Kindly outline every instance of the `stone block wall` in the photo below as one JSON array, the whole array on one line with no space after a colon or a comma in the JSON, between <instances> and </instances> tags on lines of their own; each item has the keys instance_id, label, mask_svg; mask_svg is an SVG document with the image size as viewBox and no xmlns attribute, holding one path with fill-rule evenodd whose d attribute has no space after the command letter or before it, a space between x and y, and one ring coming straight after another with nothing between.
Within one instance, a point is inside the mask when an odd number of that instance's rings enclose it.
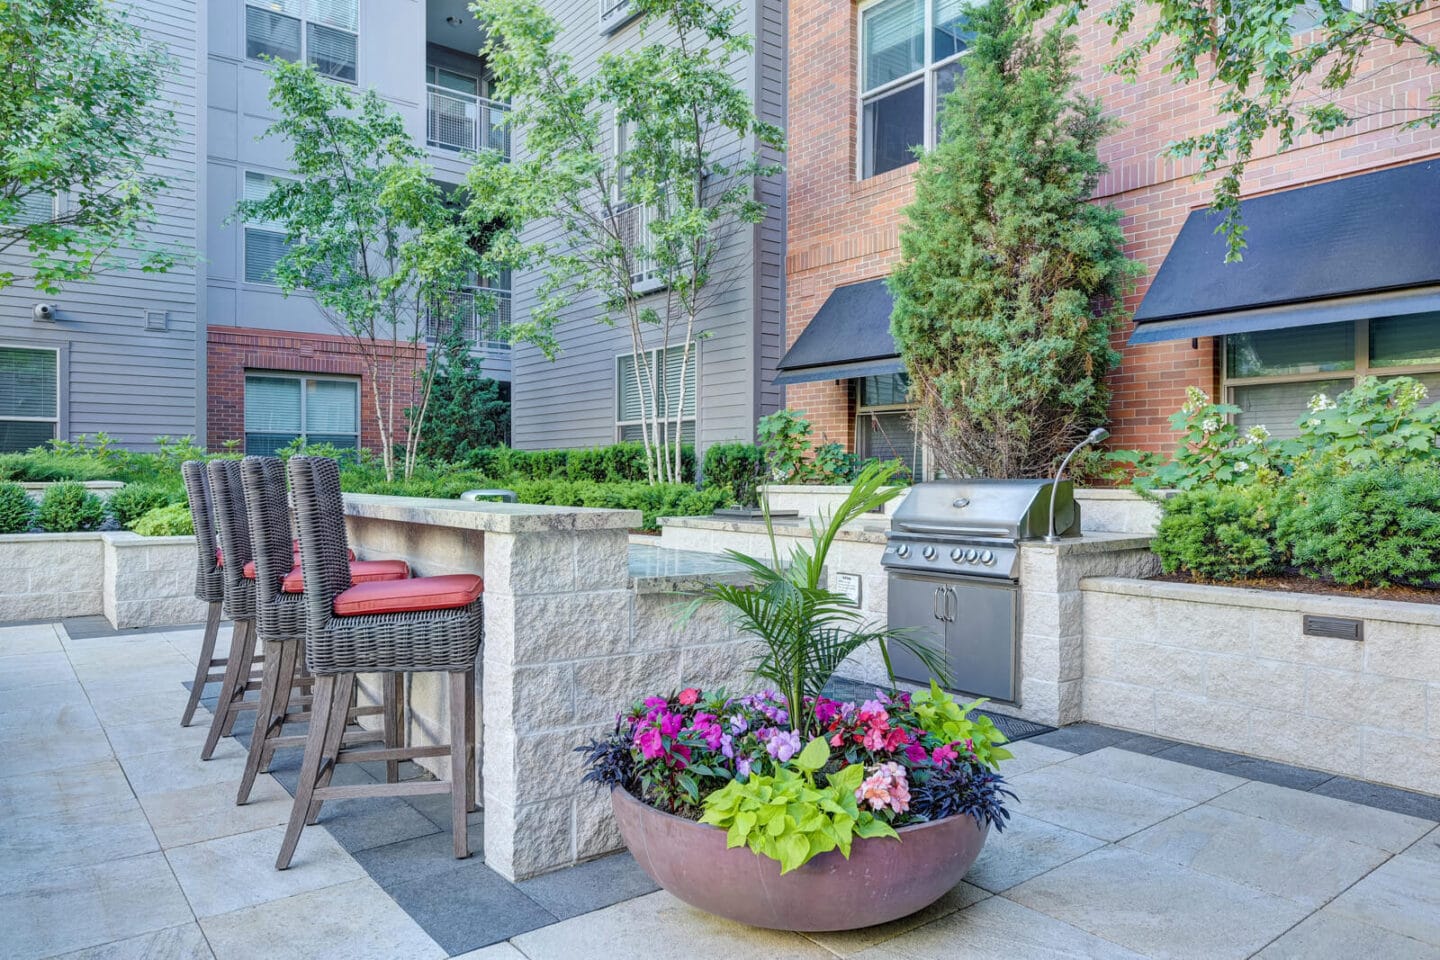
<instances>
[{"instance_id":1,"label":"stone block wall","mask_svg":"<svg viewBox=\"0 0 1440 960\"><path fill-rule=\"evenodd\" d=\"M128 532L108 532L101 534L102 593L101 602L104 615L117 628L194 623L205 619L208 605L194 596L197 556L194 536L144 537Z\"/></svg>"},{"instance_id":2,"label":"stone block wall","mask_svg":"<svg viewBox=\"0 0 1440 960\"><path fill-rule=\"evenodd\" d=\"M59 618L94 615L102 611L102 556L101 533L48 534L17 534L0 536L0 621Z\"/></svg>"},{"instance_id":3,"label":"stone block wall","mask_svg":"<svg viewBox=\"0 0 1440 960\"><path fill-rule=\"evenodd\" d=\"M1424 604L1101 577L1082 583L1084 637L1083 715L1086 720L1305 766L1414 790L1440 794L1440 606ZM1363 641L1344 640L1304 634L1303 617L1308 614L1362 619Z\"/></svg>"}]
</instances>

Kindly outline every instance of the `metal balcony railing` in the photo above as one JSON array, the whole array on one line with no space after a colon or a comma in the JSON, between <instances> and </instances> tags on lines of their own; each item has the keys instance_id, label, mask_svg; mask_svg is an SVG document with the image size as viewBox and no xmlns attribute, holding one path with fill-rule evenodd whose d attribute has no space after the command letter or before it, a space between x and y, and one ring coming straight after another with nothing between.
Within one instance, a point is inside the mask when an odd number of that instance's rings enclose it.
<instances>
[{"instance_id":1,"label":"metal balcony railing","mask_svg":"<svg viewBox=\"0 0 1440 960\"><path fill-rule=\"evenodd\" d=\"M650 252L651 237L649 228L654 212L651 207L640 204L629 204L618 209L614 216L615 230L622 243L632 252L631 281L637 292L659 288L660 282L658 265Z\"/></svg>"},{"instance_id":2,"label":"metal balcony railing","mask_svg":"<svg viewBox=\"0 0 1440 960\"><path fill-rule=\"evenodd\" d=\"M486 148L495 149L508 159L510 155L510 142L508 130L503 121L508 110L507 104L429 84L427 88L427 142L432 146L453 150L478 150Z\"/></svg>"},{"instance_id":3,"label":"metal balcony railing","mask_svg":"<svg viewBox=\"0 0 1440 960\"><path fill-rule=\"evenodd\" d=\"M473 287L453 292L427 312L427 337L432 343L441 340L458 326L467 341L500 349L510 349L509 333L511 322L511 291L485 287Z\"/></svg>"}]
</instances>

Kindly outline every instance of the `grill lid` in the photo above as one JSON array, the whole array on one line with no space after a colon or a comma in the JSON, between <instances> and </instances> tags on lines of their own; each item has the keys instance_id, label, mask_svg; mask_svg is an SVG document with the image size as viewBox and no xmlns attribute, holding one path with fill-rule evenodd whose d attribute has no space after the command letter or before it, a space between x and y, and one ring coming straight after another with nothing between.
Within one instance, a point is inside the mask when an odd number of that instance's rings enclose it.
<instances>
[{"instance_id":1,"label":"grill lid","mask_svg":"<svg viewBox=\"0 0 1440 960\"><path fill-rule=\"evenodd\" d=\"M892 517L891 533L950 537L963 536L1019 540L1043 537L1048 531L1051 481L1011 479L935 480L915 485ZM1078 534L1079 519L1071 481L1060 482L1056 503L1056 533L1063 536Z\"/></svg>"}]
</instances>

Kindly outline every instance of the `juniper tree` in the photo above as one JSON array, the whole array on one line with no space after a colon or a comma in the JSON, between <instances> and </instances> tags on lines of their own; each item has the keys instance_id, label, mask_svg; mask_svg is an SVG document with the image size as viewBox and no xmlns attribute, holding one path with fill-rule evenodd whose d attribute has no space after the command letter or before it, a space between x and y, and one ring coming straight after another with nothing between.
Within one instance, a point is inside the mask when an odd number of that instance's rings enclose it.
<instances>
[{"instance_id":1,"label":"juniper tree","mask_svg":"<svg viewBox=\"0 0 1440 960\"><path fill-rule=\"evenodd\" d=\"M1058 457L1104 418L1108 397L1104 377L1118 359L1108 340L1122 313L1121 296L1140 266L1124 256L1119 211L1088 202L1104 169L1096 145L1116 124L1104 116L1099 102L1074 92L1074 39L1056 28L1036 35L1014 20L1004 0L992 0L970 12L974 36L960 83L945 103L938 146L920 159L916 193L900 235L902 261L889 282L896 298L891 327L911 378L917 426L941 469L949 476L1037 477L1048 474Z\"/></svg>"}]
</instances>

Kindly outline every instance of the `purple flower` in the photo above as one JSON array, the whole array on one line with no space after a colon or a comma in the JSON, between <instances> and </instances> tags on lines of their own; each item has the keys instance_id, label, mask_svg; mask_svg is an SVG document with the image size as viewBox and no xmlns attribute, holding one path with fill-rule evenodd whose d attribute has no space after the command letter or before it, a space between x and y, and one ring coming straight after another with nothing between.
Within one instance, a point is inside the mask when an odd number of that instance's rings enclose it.
<instances>
[{"instance_id":1,"label":"purple flower","mask_svg":"<svg viewBox=\"0 0 1440 960\"><path fill-rule=\"evenodd\" d=\"M740 757L737 762L737 778L742 780L746 779L751 775L752 761L749 757Z\"/></svg>"},{"instance_id":2,"label":"purple flower","mask_svg":"<svg viewBox=\"0 0 1440 960\"><path fill-rule=\"evenodd\" d=\"M736 714L731 717L729 721L731 730L735 734L742 734L748 730L748 721L743 714Z\"/></svg>"},{"instance_id":3,"label":"purple flower","mask_svg":"<svg viewBox=\"0 0 1440 960\"><path fill-rule=\"evenodd\" d=\"M649 710L663 709L669 704L665 697L650 697L645 699L643 705Z\"/></svg>"},{"instance_id":4,"label":"purple flower","mask_svg":"<svg viewBox=\"0 0 1440 960\"><path fill-rule=\"evenodd\" d=\"M733 743L733 739L731 735L727 734L722 734L720 738L719 749L723 756L729 759L734 759Z\"/></svg>"},{"instance_id":5,"label":"purple flower","mask_svg":"<svg viewBox=\"0 0 1440 960\"><path fill-rule=\"evenodd\" d=\"M635 744L639 746L645 759L652 760L662 756L664 752L664 748L659 730L649 727L640 731L635 738Z\"/></svg>"},{"instance_id":6,"label":"purple flower","mask_svg":"<svg viewBox=\"0 0 1440 960\"><path fill-rule=\"evenodd\" d=\"M794 730L775 733L768 741L766 747L768 753L781 763L787 762L800 751L800 737Z\"/></svg>"},{"instance_id":7,"label":"purple flower","mask_svg":"<svg viewBox=\"0 0 1440 960\"><path fill-rule=\"evenodd\" d=\"M665 712L659 716L660 727L659 730L662 735L668 737L673 737L680 732L684 723L684 718L681 714Z\"/></svg>"}]
</instances>

